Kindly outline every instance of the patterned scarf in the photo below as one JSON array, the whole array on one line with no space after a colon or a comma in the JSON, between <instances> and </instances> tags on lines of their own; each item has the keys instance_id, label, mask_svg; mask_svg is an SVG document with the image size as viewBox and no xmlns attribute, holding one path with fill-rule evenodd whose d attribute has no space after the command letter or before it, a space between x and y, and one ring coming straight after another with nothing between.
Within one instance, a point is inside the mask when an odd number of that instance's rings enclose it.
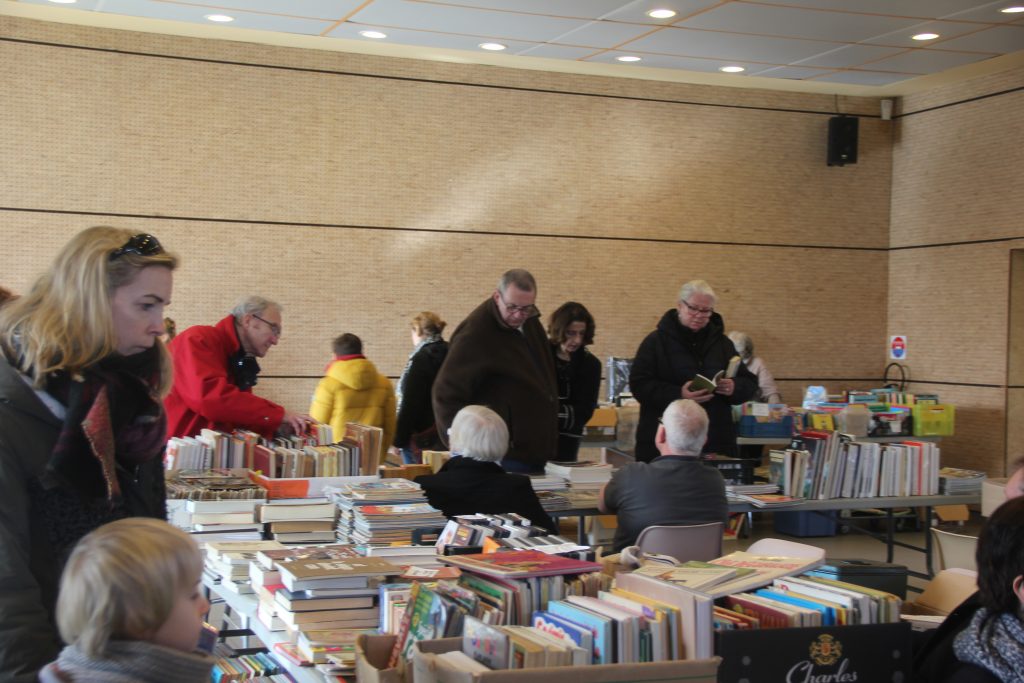
<instances>
[{"instance_id":1,"label":"patterned scarf","mask_svg":"<svg viewBox=\"0 0 1024 683\"><path fill-rule=\"evenodd\" d=\"M166 430L166 418L156 390L159 373L160 352L155 347L145 352L126 357L114 354L74 377L65 372L55 373L47 379L46 391L68 408L64 422L46 470L57 482L74 491L85 500L105 499L111 509L120 502L122 492L117 475L118 468L131 472L141 464L161 456Z\"/></svg>"},{"instance_id":2,"label":"patterned scarf","mask_svg":"<svg viewBox=\"0 0 1024 683\"><path fill-rule=\"evenodd\" d=\"M957 636L954 642L954 652L960 661L976 665L989 671L1005 683L1024 682L1024 625L1015 614L1003 613L991 616L987 608L981 608L975 614L969 626Z\"/></svg>"},{"instance_id":3,"label":"patterned scarf","mask_svg":"<svg viewBox=\"0 0 1024 683\"><path fill-rule=\"evenodd\" d=\"M434 334L422 340L414 346L413 350L409 355L398 382L397 399L397 409L401 410L401 406L404 390L404 386L406 378L411 367L414 356L425 346L442 340L441 334Z\"/></svg>"}]
</instances>

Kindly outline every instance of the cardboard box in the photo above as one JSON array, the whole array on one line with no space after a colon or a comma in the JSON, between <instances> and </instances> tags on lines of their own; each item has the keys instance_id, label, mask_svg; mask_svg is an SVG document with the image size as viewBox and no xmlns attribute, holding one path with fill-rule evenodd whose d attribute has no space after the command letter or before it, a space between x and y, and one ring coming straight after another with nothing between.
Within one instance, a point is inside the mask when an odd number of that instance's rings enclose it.
<instances>
[{"instance_id":1,"label":"cardboard box","mask_svg":"<svg viewBox=\"0 0 1024 683\"><path fill-rule=\"evenodd\" d=\"M560 667L495 671L475 674L454 669L436 655L453 650L461 649L461 638L448 638L423 641L414 646L413 667L415 683L563 683L567 680L591 683L625 683L635 681L685 681L689 683L716 683L719 658L634 664L595 665L584 667ZM364 683L364 679L359 677L360 683Z\"/></svg>"},{"instance_id":2,"label":"cardboard box","mask_svg":"<svg viewBox=\"0 0 1024 683\"><path fill-rule=\"evenodd\" d=\"M924 590L916 600L905 602L902 608L901 613L909 615L923 615L946 616L954 609L977 590L977 573L971 570L956 568L941 570L926 586Z\"/></svg>"},{"instance_id":3,"label":"cardboard box","mask_svg":"<svg viewBox=\"0 0 1024 683\"><path fill-rule=\"evenodd\" d=\"M616 428L618 417L616 407L600 407L595 410L591 418L587 423L584 429L584 438L590 440L615 440L616 436Z\"/></svg>"},{"instance_id":4,"label":"cardboard box","mask_svg":"<svg viewBox=\"0 0 1024 683\"><path fill-rule=\"evenodd\" d=\"M387 663L396 640L396 635L372 635L362 634L357 637L356 648L356 679L361 683L404 683L402 672L397 668L387 668Z\"/></svg>"},{"instance_id":5,"label":"cardboard box","mask_svg":"<svg viewBox=\"0 0 1024 683\"><path fill-rule=\"evenodd\" d=\"M716 652L722 659L719 680L726 682L744 681L748 683L778 683L782 681L872 682L909 680L912 658L912 650L909 623L823 627L721 631L716 634Z\"/></svg>"},{"instance_id":6,"label":"cardboard box","mask_svg":"<svg viewBox=\"0 0 1024 683\"><path fill-rule=\"evenodd\" d=\"M249 472L250 479L259 486L266 489L268 499L305 498L323 497L325 486L339 486L346 483L377 481L379 476L372 475L337 477L281 478L271 478L256 472Z\"/></svg>"}]
</instances>

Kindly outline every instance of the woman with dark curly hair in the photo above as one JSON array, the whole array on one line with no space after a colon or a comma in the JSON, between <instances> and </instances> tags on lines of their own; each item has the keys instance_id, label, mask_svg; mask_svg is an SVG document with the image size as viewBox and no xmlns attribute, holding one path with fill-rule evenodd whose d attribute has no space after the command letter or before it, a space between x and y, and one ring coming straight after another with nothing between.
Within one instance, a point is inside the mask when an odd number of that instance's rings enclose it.
<instances>
[{"instance_id":1,"label":"woman with dark curly hair","mask_svg":"<svg viewBox=\"0 0 1024 683\"><path fill-rule=\"evenodd\" d=\"M567 302L553 312L549 321L548 332L556 367L559 395L559 430L557 456L557 461L576 461L584 427L596 408L601 376L601 364L585 347L593 343L595 328L594 319L585 306L576 302Z\"/></svg>"}]
</instances>

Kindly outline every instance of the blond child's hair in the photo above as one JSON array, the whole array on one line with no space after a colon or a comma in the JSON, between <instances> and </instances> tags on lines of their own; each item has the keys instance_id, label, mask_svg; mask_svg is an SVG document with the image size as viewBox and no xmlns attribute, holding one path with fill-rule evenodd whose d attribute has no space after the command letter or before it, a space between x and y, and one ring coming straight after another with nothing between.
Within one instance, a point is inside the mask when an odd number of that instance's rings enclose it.
<instances>
[{"instance_id":1,"label":"blond child's hair","mask_svg":"<svg viewBox=\"0 0 1024 683\"><path fill-rule=\"evenodd\" d=\"M177 595L194 587L200 579L203 563L197 543L186 533L161 520L133 516L101 526L81 539L73 550L62 574L56 612L58 629L65 642L74 643L85 656L102 658L111 640L145 640L151 638L170 616Z\"/></svg>"}]
</instances>

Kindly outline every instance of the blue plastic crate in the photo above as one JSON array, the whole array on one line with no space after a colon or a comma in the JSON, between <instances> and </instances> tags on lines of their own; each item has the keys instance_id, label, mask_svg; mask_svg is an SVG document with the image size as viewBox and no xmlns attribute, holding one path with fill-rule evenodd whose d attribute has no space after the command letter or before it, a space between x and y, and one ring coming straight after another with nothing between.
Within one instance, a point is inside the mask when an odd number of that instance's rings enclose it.
<instances>
[{"instance_id":1,"label":"blue plastic crate","mask_svg":"<svg viewBox=\"0 0 1024 683\"><path fill-rule=\"evenodd\" d=\"M740 417L738 434L742 437L786 438L793 435L793 417L788 415L778 422L758 422L757 417L752 415L744 415Z\"/></svg>"}]
</instances>

